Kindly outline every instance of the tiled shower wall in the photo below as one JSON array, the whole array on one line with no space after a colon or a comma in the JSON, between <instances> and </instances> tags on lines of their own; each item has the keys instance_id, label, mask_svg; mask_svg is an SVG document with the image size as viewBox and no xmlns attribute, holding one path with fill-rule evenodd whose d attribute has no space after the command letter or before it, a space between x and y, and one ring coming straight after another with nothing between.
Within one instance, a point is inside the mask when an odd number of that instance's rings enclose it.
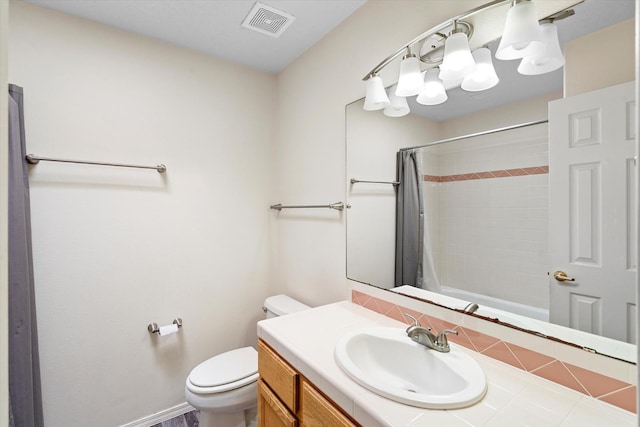
<instances>
[{"instance_id":1,"label":"tiled shower wall","mask_svg":"<svg viewBox=\"0 0 640 427\"><path fill-rule=\"evenodd\" d=\"M537 307L548 308L547 276L548 246L548 153L546 124L434 146L424 150L425 208L437 273L442 285Z\"/></svg>"}]
</instances>

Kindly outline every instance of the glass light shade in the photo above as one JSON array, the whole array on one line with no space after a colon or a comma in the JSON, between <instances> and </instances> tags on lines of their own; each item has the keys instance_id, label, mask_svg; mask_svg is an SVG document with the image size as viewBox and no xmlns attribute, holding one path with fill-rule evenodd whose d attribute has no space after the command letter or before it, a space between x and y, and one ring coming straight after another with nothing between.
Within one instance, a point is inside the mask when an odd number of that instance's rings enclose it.
<instances>
[{"instance_id":1,"label":"glass light shade","mask_svg":"<svg viewBox=\"0 0 640 427\"><path fill-rule=\"evenodd\" d=\"M402 97L417 95L420 91L423 85L423 81L418 58L414 55L407 55L402 61L400 65L400 71L397 86L395 91L395 95Z\"/></svg>"},{"instance_id":2,"label":"glass light shade","mask_svg":"<svg viewBox=\"0 0 640 427\"><path fill-rule=\"evenodd\" d=\"M385 116L392 117L401 117L409 114L410 110L406 98L396 95L396 89L395 87L391 89L389 99L390 97L390 105L385 108L383 112Z\"/></svg>"},{"instance_id":3,"label":"glass light shade","mask_svg":"<svg viewBox=\"0 0 640 427\"><path fill-rule=\"evenodd\" d=\"M445 102L448 98L443 82L439 78L439 71L436 67L427 71L425 75L425 81L423 89L416 99L417 102L423 105L436 105Z\"/></svg>"},{"instance_id":4,"label":"glass light shade","mask_svg":"<svg viewBox=\"0 0 640 427\"><path fill-rule=\"evenodd\" d=\"M366 82L366 95L363 110L373 111L382 109L390 105L390 101L385 90L382 79L378 76L372 76Z\"/></svg>"},{"instance_id":5,"label":"glass light shade","mask_svg":"<svg viewBox=\"0 0 640 427\"><path fill-rule=\"evenodd\" d=\"M558 38L558 33L557 26L552 23L545 23L540 26L546 45L539 53L531 56L524 57L518 67L518 72L525 75L535 75L547 73L558 69L564 65L565 60L561 50Z\"/></svg>"},{"instance_id":6,"label":"glass light shade","mask_svg":"<svg viewBox=\"0 0 640 427\"><path fill-rule=\"evenodd\" d=\"M491 51L487 48L479 48L472 53L476 63L476 71L464 79L461 85L461 89L468 91L479 91L486 90L493 87L498 84L499 80L492 62Z\"/></svg>"},{"instance_id":7,"label":"glass light shade","mask_svg":"<svg viewBox=\"0 0 640 427\"><path fill-rule=\"evenodd\" d=\"M459 32L448 36L445 43L443 63L440 66L440 79L445 80L455 80L463 78L475 71L476 64L469 48L468 39L467 35L463 32Z\"/></svg>"},{"instance_id":8,"label":"glass light shade","mask_svg":"<svg viewBox=\"0 0 640 427\"><path fill-rule=\"evenodd\" d=\"M517 4L510 8L507 14L505 28L499 45L495 55L497 59L506 60L517 59L532 55L544 47L543 37L541 33L535 6L531 1L528 0Z\"/></svg>"}]
</instances>

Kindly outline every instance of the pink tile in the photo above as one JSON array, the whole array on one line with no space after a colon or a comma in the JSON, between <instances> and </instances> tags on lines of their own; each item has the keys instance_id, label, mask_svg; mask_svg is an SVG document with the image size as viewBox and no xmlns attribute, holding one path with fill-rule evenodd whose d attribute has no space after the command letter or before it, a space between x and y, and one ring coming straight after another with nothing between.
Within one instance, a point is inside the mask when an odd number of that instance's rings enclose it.
<instances>
[{"instance_id":1,"label":"pink tile","mask_svg":"<svg viewBox=\"0 0 640 427\"><path fill-rule=\"evenodd\" d=\"M500 341L485 349L482 353L483 354L506 363L519 369L525 369L522 365L505 344L504 342Z\"/></svg>"},{"instance_id":2,"label":"pink tile","mask_svg":"<svg viewBox=\"0 0 640 427\"><path fill-rule=\"evenodd\" d=\"M584 388L570 372L562 362L556 360L553 362L542 367L532 371L534 374L552 381L587 395L589 394Z\"/></svg>"},{"instance_id":3,"label":"pink tile","mask_svg":"<svg viewBox=\"0 0 640 427\"><path fill-rule=\"evenodd\" d=\"M458 335L448 335L448 339L452 342L467 348L471 350L476 351L476 350L466 333L464 328L458 327L456 330L458 331Z\"/></svg>"},{"instance_id":4,"label":"pink tile","mask_svg":"<svg viewBox=\"0 0 640 427\"><path fill-rule=\"evenodd\" d=\"M512 176L522 176L527 175L525 171L522 169L516 168L518 169L512 169L508 170L508 173Z\"/></svg>"},{"instance_id":5,"label":"pink tile","mask_svg":"<svg viewBox=\"0 0 640 427\"><path fill-rule=\"evenodd\" d=\"M516 345L509 343L505 343L506 345L524 368L526 371L531 371L551 362L552 362L556 359L542 354Z\"/></svg>"},{"instance_id":6,"label":"pink tile","mask_svg":"<svg viewBox=\"0 0 640 427\"><path fill-rule=\"evenodd\" d=\"M365 302L370 299L370 296L368 295L355 290L352 290L352 302L353 302L359 305L364 305Z\"/></svg>"},{"instance_id":7,"label":"pink tile","mask_svg":"<svg viewBox=\"0 0 640 427\"><path fill-rule=\"evenodd\" d=\"M476 331L469 329L465 329L465 331L470 340L478 352L483 352L484 350L500 341L499 339Z\"/></svg>"},{"instance_id":8,"label":"pink tile","mask_svg":"<svg viewBox=\"0 0 640 427\"><path fill-rule=\"evenodd\" d=\"M637 389L635 386L631 386L622 390L600 397L599 399L613 405L621 408L630 412L637 413L637 406L636 397Z\"/></svg>"},{"instance_id":9,"label":"pink tile","mask_svg":"<svg viewBox=\"0 0 640 427\"><path fill-rule=\"evenodd\" d=\"M457 326L455 324L448 322L438 318L432 316L424 315L428 321L429 326L434 330L434 333L439 333L441 330L446 329L453 329Z\"/></svg>"},{"instance_id":10,"label":"pink tile","mask_svg":"<svg viewBox=\"0 0 640 427\"><path fill-rule=\"evenodd\" d=\"M399 321L402 322L407 323L407 319L404 315L405 311L402 310L399 306L395 305L390 309L390 310L385 313L386 316Z\"/></svg>"},{"instance_id":11,"label":"pink tile","mask_svg":"<svg viewBox=\"0 0 640 427\"><path fill-rule=\"evenodd\" d=\"M362 304L362 306L373 311L378 313L383 314L382 311L378 305L376 299L374 298L370 298Z\"/></svg>"},{"instance_id":12,"label":"pink tile","mask_svg":"<svg viewBox=\"0 0 640 427\"><path fill-rule=\"evenodd\" d=\"M585 369L567 363L563 363L567 368L576 378L589 393L591 396L598 397L631 386L631 384L611 378L589 370Z\"/></svg>"},{"instance_id":13,"label":"pink tile","mask_svg":"<svg viewBox=\"0 0 640 427\"><path fill-rule=\"evenodd\" d=\"M378 298L375 298L377 304L381 311L380 312L385 315L395 307L395 304L389 302Z\"/></svg>"},{"instance_id":14,"label":"pink tile","mask_svg":"<svg viewBox=\"0 0 640 427\"><path fill-rule=\"evenodd\" d=\"M507 177L512 176L505 170L495 170L497 171L493 171L493 175L496 177Z\"/></svg>"}]
</instances>

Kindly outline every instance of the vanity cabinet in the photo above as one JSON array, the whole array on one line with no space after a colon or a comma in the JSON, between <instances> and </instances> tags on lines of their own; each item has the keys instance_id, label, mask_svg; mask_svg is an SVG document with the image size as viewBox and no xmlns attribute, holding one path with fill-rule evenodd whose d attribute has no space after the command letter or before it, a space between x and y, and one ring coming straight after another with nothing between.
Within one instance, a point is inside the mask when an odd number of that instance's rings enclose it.
<instances>
[{"instance_id":1,"label":"vanity cabinet","mask_svg":"<svg viewBox=\"0 0 640 427\"><path fill-rule=\"evenodd\" d=\"M293 368L287 362L265 343L261 339L258 344L258 366L260 377L258 384L258 427L330 426L354 427L359 425L344 414L341 409L325 396L308 380Z\"/></svg>"}]
</instances>

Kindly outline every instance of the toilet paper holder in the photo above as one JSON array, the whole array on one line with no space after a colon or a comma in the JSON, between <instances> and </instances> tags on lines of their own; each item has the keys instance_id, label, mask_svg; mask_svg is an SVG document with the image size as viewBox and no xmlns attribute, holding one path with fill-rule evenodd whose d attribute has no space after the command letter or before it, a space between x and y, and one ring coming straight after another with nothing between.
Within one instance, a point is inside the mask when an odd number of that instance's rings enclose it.
<instances>
[{"instance_id":1,"label":"toilet paper holder","mask_svg":"<svg viewBox=\"0 0 640 427\"><path fill-rule=\"evenodd\" d=\"M149 324L147 328L150 333L158 333L159 331L159 327L157 323L153 322ZM182 320L181 318L177 318L173 320L172 324L176 324L180 329L182 326Z\"/></svg>"}]
</instances>

